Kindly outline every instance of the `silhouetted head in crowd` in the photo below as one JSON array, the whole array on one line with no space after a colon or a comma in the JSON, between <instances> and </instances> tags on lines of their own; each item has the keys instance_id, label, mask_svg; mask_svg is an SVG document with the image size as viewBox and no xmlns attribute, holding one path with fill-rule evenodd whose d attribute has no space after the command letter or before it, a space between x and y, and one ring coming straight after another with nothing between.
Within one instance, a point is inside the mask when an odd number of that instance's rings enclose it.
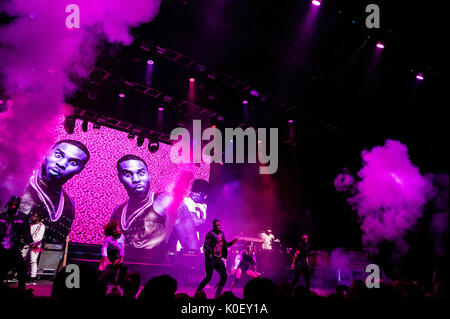
<instances>
[{"instance_id":1,"label":"silhouetted head in crowd","mask_svg":"<svg viewBox=\"0 0 450 319\"><path fill-rule=\"evenodd\" d=\"M137 294L139 290L141 278L139 272L133 271L128 271L124 279L121 283L120 286L123 292L123 297L127 299L135 299Z\"/></svg>"},{"instance_id":2,"label":"silhouetted head in crowd","mask_svg":"<svg viewBox=\"0 0 450 319\"><path fill-rule=\"evenodd\" d=\"M298 285L295 289L294 294L295 299L306 299L310 298L310 291L303 286L302 285Z\"/></svg>"},{"instance_id":3,"label":"silhouetted head in crowd","mask_svg":"<svg viewBox=\"0 0 450 319\"><path fill-rule=\"evenodd\" d=\"M400 301L404 299L405 299L404 296L400 290L395 288L393 285L382 282L380 282L380 288L376 289L366 289L368 290L369 300L373 300L388 301L388 302L395 301Z\"/></svg>"},{"instance_id":4,"label":"silhouetted head in crowd","mask_svg":"<svg viewBox=\"0 0 450 319\"><path fill-rule=\"evenodd\" d=\"M138 299L143 300L166 299L164 300L174 299L177 288L177 281L172 277L168 275L160 275L162 276L157 276L150 279L145 285L143 289L139 295Z\"/></svg>"},{"instance_id":5,"label":"silhouetted head in crowd","mask_svg":"<svg viewBox=\"0 0 450 319\"><path fill-rule=\"evenodd\" d=\"M102 283L98 280L96 270L88 265L72 265L77 267L73 268L71 264L69 266L62 268L60 272L57 274L53 283L52 292L52 297L59 299L100 299L106 297L107 288L106 284ZM68 287L67 283L73 286L72 287Z\"/></svg>"},{"instance_id":6,"label":"silhouetted head in crowd","mask_svg":"<svg viewBox=\"0 0 450 319\"><path fill-rule=\"evenodd\" d=\"M207 298L206 293L202 290L198 291L197 291L194 296L194 299L201 300L206 300Z\"/></svg>"},{"instance_id":7,"label":"silhouetted head in crowd","mask_svg":"<svg viewBox=\"0 0 450 319\"><path fill-rule=\"evenodd\" d=\"M256 278L251 280L245 285L244 290L244 299L254 300L261 299L268 299L272 300L278 298L278 288L271 280L263 278Z\"/></svg>"},{"instance_id":8,"label":"silhouetted head in crowd","mask_svg":"<svg viewBox=\"0 0 450 319\"><path fill-rule=\"evenodd\" d=\"M187 300L191 299L189 295L185 293L179 293L175 294L175 299L178 300Z\"/></svg>"},{"instance_id":9,"label":"silhouetted head in crowd","mask_svg":"<svg viewBox=\"0 0 450 319\"><path fill-rule=\"evenodd\" d=\"M293 296L294 292L294 288L290 282L286 281L280 284L280 298L285 299L294 297Z\"/></svg>"},{"instance_id":10,"label":"silhouetted head in crowd","mask_svg":"<svg viewBox=\"0 0 450 319\"><path fill-rule=\"evenodd\" d=\"M229 291L226 291L220 295L217 299L217 300L226 301L234 301L240 299L236 297L233 292Z\"/></svg>"}]
</instances>

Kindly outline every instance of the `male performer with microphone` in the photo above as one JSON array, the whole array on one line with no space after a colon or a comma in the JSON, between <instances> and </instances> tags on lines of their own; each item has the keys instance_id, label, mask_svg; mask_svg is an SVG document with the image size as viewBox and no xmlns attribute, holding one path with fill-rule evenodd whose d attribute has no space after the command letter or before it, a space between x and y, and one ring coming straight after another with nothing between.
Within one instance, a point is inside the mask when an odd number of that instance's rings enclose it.
<instances>
[{"instance_id":1,"label":"male performer with microphone","mask_svg":"<svg viewBox=\"0 0 450 319\"><path fill-rule=\"evenodd\" d=\"M222 259L226 260L228 251L228 248L239 240L235 237L231 242L227 242L224 234L221 230L220 220L215 219L213 222L213 229L207 233L204 244L205 258L205 267L206 275L197 289L197 292L203 290L206 284L210 282L212 278L213 270L216 270L220 276L220 280L217 286L215 297L216 298L220 295L227 279L227 273L225 265Z\"/></svg>"}]
</instances>

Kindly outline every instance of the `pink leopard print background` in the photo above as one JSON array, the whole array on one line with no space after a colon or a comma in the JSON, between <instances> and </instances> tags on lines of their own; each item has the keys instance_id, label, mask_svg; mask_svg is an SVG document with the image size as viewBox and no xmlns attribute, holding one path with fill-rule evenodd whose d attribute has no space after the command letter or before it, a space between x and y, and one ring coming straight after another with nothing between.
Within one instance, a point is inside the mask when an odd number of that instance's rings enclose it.
<instances>
[{"instance_id":1,"label":"pink leopard print background","mask_svg":"<svg viewBox=\"0 0 450 319\"><path fill-rule=\"evenodd\" d=\"M141 157L146 161L149 170L151 190L157 192L166 190L169 185L175 181L179 173L185 170L193 171L195 178L209 180L210 165L206 163L198 164L173 164L170 158L170 146L160 143L160 148L155 154L151 154L147 149L148 139L141 148L137 146L136 139L129 140L126 133L104 127L99 130L94 130L91 122L87 132L83 132L81 128L81 121L77 120L74 134L67 134L63 126L63 117L56 130L55 141L66 139L73 139L81 142L90 150L91 158L81 173L75 176L65 184L64 189L75 202L76 217L74 221L70 235L70 242L94 244L103 244L103 227L108 221L115 207L128 199L126 192L118 179L116 165L118 159L127 154L133 154Z\"/></svg>"}]
</instances>

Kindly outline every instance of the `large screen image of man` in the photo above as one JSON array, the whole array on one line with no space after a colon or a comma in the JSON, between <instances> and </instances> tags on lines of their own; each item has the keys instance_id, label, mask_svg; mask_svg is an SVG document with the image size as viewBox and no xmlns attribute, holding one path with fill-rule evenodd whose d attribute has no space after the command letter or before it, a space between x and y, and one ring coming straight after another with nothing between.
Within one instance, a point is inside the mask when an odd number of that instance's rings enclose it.
<instances>
[{"instance_id":1,"label":"large screen image of man","mask_svg":"<svg viewBox=\"0 0 450 319\"><path fill-rule=\"evenodd\" d=\"M161 246L172 249L167 243L169 233L175 234L182 226L179 219L176 226L166 228L167 221L166 210L171 198L171 190L180 176L188 172L192 180L199 179L208 182L210 165L206 163L195 164L185 163L176 164L171 161L170 154L171 145L161 143L158 152L151 153L147 147L139 147L135 140L128 139L128 133L102 126L99 130L89 126L87 131L82 129L82 121L77 119L73 133L69 134L64 128L62 117L59 124L55 129L54 145L47 153L30 178L30 182L25 191L20 209L27 215L36 210L43 218L43 222L46 227L46 235L44 241L64 243L68 234L71 242L101 245L104 241L103 226L111 220L118 220L129 248L152 250ZM172 207L170 218L174 216ZM182 213L176 216L186 216ZM190 194L190 188L186 194ZM192 244L198 247L198 243Z\"/></svg>"},{"instance_id":2,"label":"large screen image of man","mask_svg":"<svg viewBox=\"0 0 450 319\"><path fill-rule=\"evenodd\" d=\"M81 172L90 158L90 153L84 144L75 140L68 139L58 141L47 154L40 168L34 172L30 179L30 183L22 199L21 210L27 214L31 212L38 212L42 218L42 222L46 225L45 242L51 242L64 243L70 232L75 216L75 205L73 200L63 189L63 185L73 177Z\"/></svg>"}]
</instances>

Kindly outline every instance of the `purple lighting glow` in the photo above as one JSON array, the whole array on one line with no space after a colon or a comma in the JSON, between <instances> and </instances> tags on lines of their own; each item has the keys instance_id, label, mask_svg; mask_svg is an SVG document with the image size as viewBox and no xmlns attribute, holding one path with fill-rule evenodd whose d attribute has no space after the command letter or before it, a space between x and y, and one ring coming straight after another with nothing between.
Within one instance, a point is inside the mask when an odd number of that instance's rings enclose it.
<instances>
[{"instance_id":1,"label":"purple lighting glow","mask_svg":"<svg viewBox=\"0 0 450 319\"><path fill-rule=\"evenodd\" d=\"M125 98L125 94L121 93L119 95L120 98Z\"/></svg>"},{"instance_id":2,"label":"purple lighting glow","mask_svg":"<svg viewBox=\"0 0 450 319\"><path fill-rule=\"evenodd\" d=\"M293 120L289 120L288 123L293 123L294 121Z\"/></svg>"},{"instance_id":3,"label":"purple lighting glow","mask_svg":"<svg viewBox=\"0 0 450 319\"><path fill-rule=\"evenodd\" d=\"M421 80L425 79L424 78L422 73L419 73L416 77L416 79Z\"/></svg>"},{"instance_id":4,"label":"purple lighting glow","mask_svg":"<svg viewBox=\"0 0 450 319\"><path fill-rule=\"evenodd\" d=\"M158 110L159 111L164 111L164 108L163 107L159 107Z\"/></svg>"},{"instance_id":5,"label":"purple lighting glow","mask_svg":"<svg viewBox=\"0 0 450 319\"><path fill-rule=\"evenodd\" d=\"M245 99L242 103L242 104L247 105L248 103L247 99L246 101Z\"/></svg>"},{"instance_id":6,"label":"purple lighting glow","mask_svg":"<svg viewBox=\"0 0 450 319\"><path fill-rule=\"evenodd\" d=\"M195 82L195 78L190 78L189 81L190 82L192 83Z\"/></svg>"},{"instance_id":7,"label":"purple lighting glow","mask_svg":"<svg viewBox=\"0 0 450 319\"><path fill-rule=\"evenodd\" d=\"M321 1L319 0L313 0L312 3L312 4L316 6L320 6L321 5Z\"/></svg>"},{"instance_id":8,"label":"purple lighting glow","mask_svg":"<svg viewBox=\"0 0 450 319\"><path fill-rule=\"evenodd\" d=\"M152 65L154 64L154 61L153 60L149 60L148 59L147 64Z\"/></svg>"},{"instance_id":9,"label":"purple lighting glow","mask_svg":"<svg viewBox=\"0 0 450 319\"><path fill-rule=\"evenodd\" d=\"M380 49L384 49L384 47L385 47L383 43L379 42L377 42L376 47Z\"/></svg>"}]
</instances>

